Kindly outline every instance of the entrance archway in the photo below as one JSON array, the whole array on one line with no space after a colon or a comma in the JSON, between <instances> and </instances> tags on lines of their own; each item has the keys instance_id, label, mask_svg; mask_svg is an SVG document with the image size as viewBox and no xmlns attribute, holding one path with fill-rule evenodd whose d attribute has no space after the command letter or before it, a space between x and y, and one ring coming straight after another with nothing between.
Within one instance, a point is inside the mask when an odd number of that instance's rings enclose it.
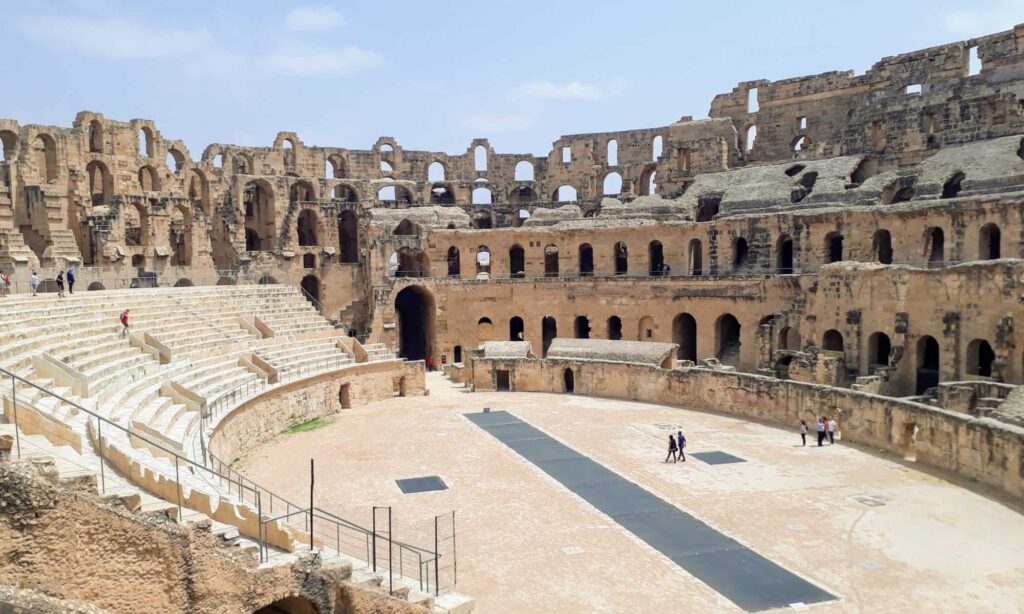
<instances>
[{"instance_id":1,"label":"entrance archway","mask_svg":"<svg viewBox=\"0 0 1024 614\"><path fill-rule=\"evenodd\" d=\"M260 608L255 611L255 614L319 614L319 611L314 604L307 599L297 596L291 596L279 600Z\"/></svg>"},{"instance_id":2,"label":"entrance archway","mask_svg":"<svg viewBox=\"0 0 1024 614\"><path fill-rule=\"evenodd\" d=\"M554 317L547 316L542 319L542 357L546 357L549 348L553 339L557 337L557 323Z\"/></svg>"},{"instance_id":3,"label":"entrance archway","mask_svg":"<svg viewBox=\"0 0 1024 614\"><path fill-rule=\"evenodd\" d=\"M307 299L311 299L315 306L320 302L320 281L315 275L307 275L302 278L300 285L305 294Z\"/></svg>"},{"instance_id":4,"label":"entrance archway","mask_svg":"<svg viewBox=\"0 0 1024 614\"><path fill-rule=\"evenodd\" d=\"M410 286L399 292L395 300L395 308L398 320L399 348L399 356L409 360L424 360L433 354L435 327L435 298L422 286Z\"/></svg>"}]
</instances>

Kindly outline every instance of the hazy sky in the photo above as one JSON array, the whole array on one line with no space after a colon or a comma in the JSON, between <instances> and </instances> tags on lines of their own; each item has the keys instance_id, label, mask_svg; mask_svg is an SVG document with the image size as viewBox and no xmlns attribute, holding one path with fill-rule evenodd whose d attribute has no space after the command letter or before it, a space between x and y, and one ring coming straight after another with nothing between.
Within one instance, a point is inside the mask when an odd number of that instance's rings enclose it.
<instances>
[{"instance_id":1,"label":"hazy sky","mask_svg":"<svg viewBox=\"0 0 1024 614\"><path fill-rule=\"evenodd\" d=\"M184 139L195 159L211 141L266 147L280 129L295 131L306 144L369 149L380 135L394 136L405 148L463 153L473 137L487 137L499 152L546 154L559 135L660 126L684 116L705 117L714 94L729 91L739 81L761 78L776 79L851 68L860 74L880 57L1004 30L1024 20L1024 0L864 0L844 2L634 0L629 2L567 0L515 1L409 0L305 3L264 0L68 0L0 0L0 56L5 57L0 115L24 122L69 126L78 110L95 110L117 120L152 118L166 137Z\"/></svg>"}]
</instances>

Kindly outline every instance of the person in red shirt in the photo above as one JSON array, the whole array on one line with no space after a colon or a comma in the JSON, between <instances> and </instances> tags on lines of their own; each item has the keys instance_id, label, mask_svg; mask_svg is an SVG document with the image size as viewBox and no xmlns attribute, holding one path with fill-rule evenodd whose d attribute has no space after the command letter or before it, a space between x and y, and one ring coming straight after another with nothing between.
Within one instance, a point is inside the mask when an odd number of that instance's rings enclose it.
<instances>
[{"instance_id":1,"label":"person in red shirt","mask_svg":"<svg viewBox=\"0 0 1024 614\"><path fill-rule=\"evenodd\" d=\"M122 333L124 337L128 334L129 328L129 309L125 309L120 315L120 321L123 327Z\"/></svg>"}]
</instances>

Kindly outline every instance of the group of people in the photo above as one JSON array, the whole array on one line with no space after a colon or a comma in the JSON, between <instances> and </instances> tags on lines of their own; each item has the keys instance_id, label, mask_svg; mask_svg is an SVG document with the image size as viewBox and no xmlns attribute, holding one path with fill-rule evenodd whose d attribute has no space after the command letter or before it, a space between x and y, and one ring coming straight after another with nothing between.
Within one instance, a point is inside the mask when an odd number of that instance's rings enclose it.
<instances>
[{"instance_id":1,"label":"group of people","mask_svg":"<svg viewBox=\"0 0 1024 614\"><path fill-rule=\"evenodd\" d=\"M830 445L834 444L834 440L837 424L835 420L826 416L821 416L816 422L817 438L818 446L822 447L826 437ZM808 426L805 420L801 420L800 431L803 446L806 446Z\"/></svg>"},{"instance_id":2,"label":"group of people","mask_svg":"<svg viewBox=\"0 0 1024 614\"><path fill-rule=\"evenodd\" d=\"M55 280L57 287L57 294L58 298L65 298L65 286L72 295L75 283L75 274L74 267L70 267L65 271L63 270L58 273ZM10 295L13 282L9 273L0 270L0 297ZM37 296L40 280L37 272L32 271L29 280L30 288L33 296Z\"/></svg>"},{"instance_id":3,"label":"group of people","mask_svg":"<svg viewBox=\"0 0 1024 614\"><path fill-rule=\"evenodd\" d=\"M669 437L669 442L668 455L665 460L666 464L670 459L674 462L681 461L686 463L685 453L686 439L681 430L677 432L677 437L670 434Z\"/></svg>"}]
</instances>

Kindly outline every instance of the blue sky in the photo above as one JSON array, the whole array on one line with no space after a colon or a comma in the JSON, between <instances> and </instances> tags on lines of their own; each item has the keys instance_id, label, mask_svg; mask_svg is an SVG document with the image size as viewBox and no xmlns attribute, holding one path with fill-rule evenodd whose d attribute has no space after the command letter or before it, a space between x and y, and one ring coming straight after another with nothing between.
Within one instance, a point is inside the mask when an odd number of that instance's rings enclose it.
<instances>
[{"instance_id":1,"label":"blue sky","mask_svg":"<svg viewBox=\"0 0 1024 614\"><path fill-rule=\"evenodd\" d=\"M27 123L69 125L78 110L96 110L114 119L150 118L167 137L184 139L195 159L211 141L268 146L279 129L296 131L306 144L369 149L379 136L394 136L406 148L461 153L473 137L488 137L499 152L546 154L559 135L660 126L684 116L706 117L713 94L728 91L739 81L761 78L776 79L851 68L860 74L880 57L998 31L1024 21L1024 0L803 2L644 0L614 2L597 0L437 1L284 2L267 0L182 0L155 2L138 0L0 1L0 53L5 59L1 115Z\"/></svg>"}]
</instances>

